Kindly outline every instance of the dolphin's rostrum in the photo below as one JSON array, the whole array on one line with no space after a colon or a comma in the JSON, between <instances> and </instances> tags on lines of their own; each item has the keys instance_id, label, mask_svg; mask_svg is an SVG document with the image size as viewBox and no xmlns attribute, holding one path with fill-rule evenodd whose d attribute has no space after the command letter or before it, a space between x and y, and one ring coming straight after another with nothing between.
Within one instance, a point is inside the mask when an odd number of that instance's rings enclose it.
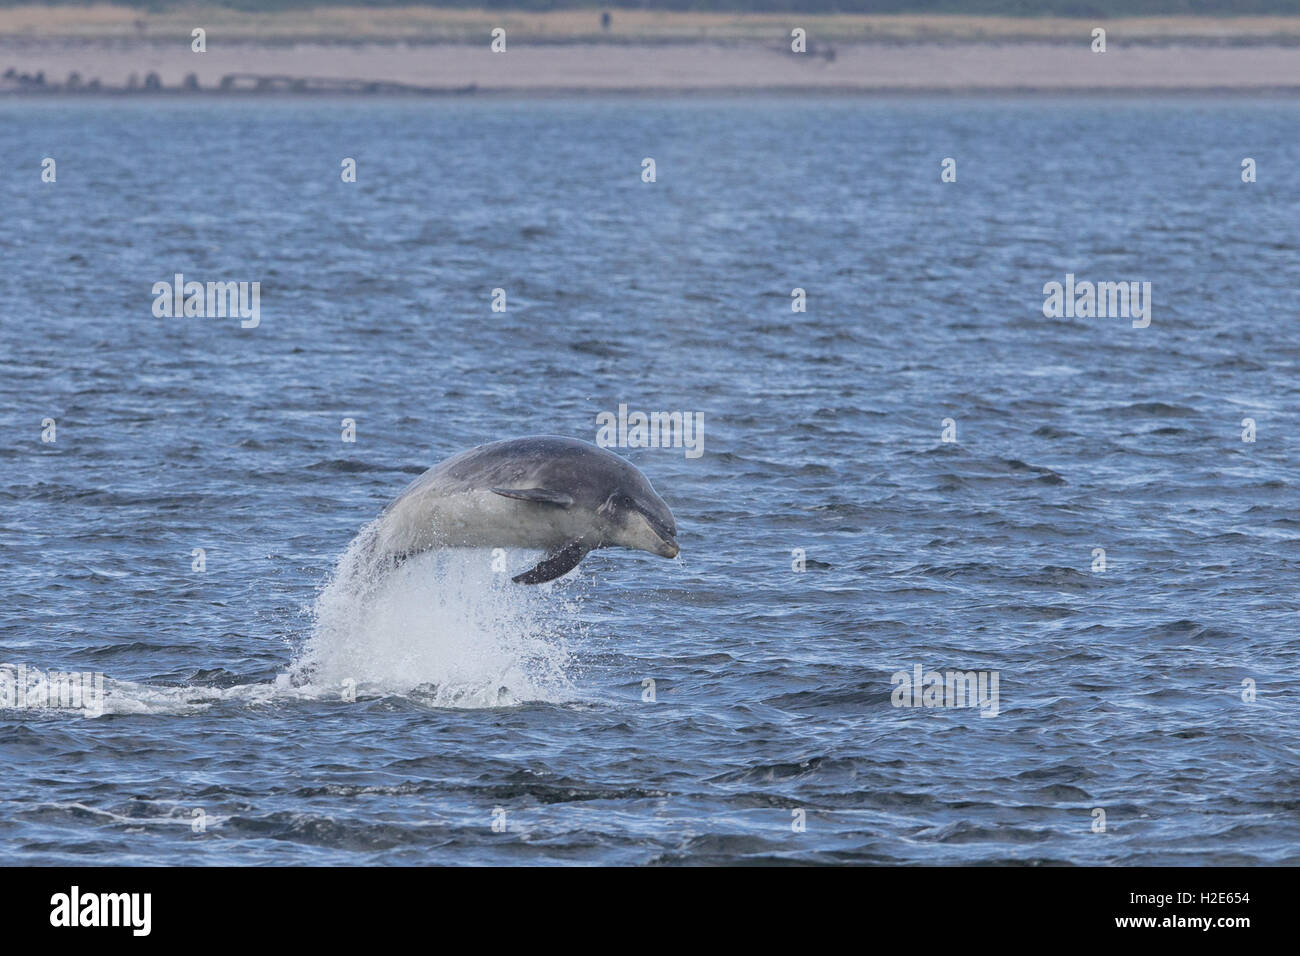
<instances>
[{"instance_id":1,"label":"dolphin's rostrum","mask_svg":"<svg viewBox=\"0 0 1300 956\"><path fill-rule=\"evenodd\" d=\"M616 454L583 441L555 436L539 436L499 441L475 447L446 460L425 472L385 509L370 530L366 549L371 560L396 561L433 548L470 547L546 549L547 554L537 566L512 578L516 583L537 584L556 579L573 569L591 549L615 546L643 550L671 559L679 553L673 513L638 469Z\"/></svg>"}]
</instances>

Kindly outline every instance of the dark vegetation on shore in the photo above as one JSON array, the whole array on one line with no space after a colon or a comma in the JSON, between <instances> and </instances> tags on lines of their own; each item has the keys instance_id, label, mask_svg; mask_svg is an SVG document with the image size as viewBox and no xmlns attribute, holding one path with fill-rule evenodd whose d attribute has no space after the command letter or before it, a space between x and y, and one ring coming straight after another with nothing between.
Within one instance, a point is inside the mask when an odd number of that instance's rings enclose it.
<instances>
[{"instance_id":1,"label":"dark vegetation on shore","mask_svg":"<svg viewBox=\"0 0 1300 956\"><path fill-rule=\"evenodd\" d=\"M936 14L1030 17L1103 17L1177 15L1217 16L1300 15L1300 0L614 0L605 3L594 0L438 0L425 4L404 0L111 0L114 4L152 11L199 6L219 6L248 11L270 12L332 6L385 8L414 6L539 12L569 9L625 9L730 13L781 13ZM65 7L87 5L82 0L44 0L45 5ZM27 5L40 0L0 0L0 7Z\"/></svg>"}]
</instances>

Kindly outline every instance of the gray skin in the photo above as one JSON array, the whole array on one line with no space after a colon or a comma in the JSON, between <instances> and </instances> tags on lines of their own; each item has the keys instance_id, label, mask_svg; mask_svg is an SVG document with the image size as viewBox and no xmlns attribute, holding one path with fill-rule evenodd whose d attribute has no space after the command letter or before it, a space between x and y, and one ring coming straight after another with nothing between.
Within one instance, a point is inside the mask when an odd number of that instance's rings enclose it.
<instances>
[{"instance_id":1,"label":"gray skin","mask_svg":"<svg viewBox=\"0 0 1300 956\"><path fill-rule=\"evenodd\" d=\"M640 471L618 455L583 441L555 436L538 436L494 442L476 447L449 458L425 472L386 508L370 532L370 556L399 561L428 549L451 547L512 547L547 550L547 556L534 568L513 578L515 582L534 584L556 579L574 568L591 549L616 546L646 551L671 559L679 553L674 516Z\"/></svg>"}]
</instances>

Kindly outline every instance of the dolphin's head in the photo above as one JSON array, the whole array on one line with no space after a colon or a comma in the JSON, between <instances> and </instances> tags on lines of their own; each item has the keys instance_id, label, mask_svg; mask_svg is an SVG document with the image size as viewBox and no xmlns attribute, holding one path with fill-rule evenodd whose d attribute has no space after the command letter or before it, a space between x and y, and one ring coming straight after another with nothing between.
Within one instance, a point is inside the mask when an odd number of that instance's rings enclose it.
<instances>
[{"instance_id":1,"label":"dolphin's head","mask_svg":"<svg viewBox=\"0 0 1300 956\"><path fill-rule=\"evenodd\" d=\"M649 552L667 558L675 558L679 552L676 536L675 520L668 506L653 490L646 481L643 487L628 491L620 490L609 496L597 511L604 517L606 525L604 539L607 544Z\"/></svg>"},{"instance_id":2,"label":"dolphin's head","mask_svg":"<svg viewBox=\"0 0 1300 956\"><path fill-rule=\"evenodd\" d=\"M548 535L552 529L563 533L563 544L578 539L589 550L595 547L623 547L672 558L679 554L674 515L638 468L610 450L564 436L537 436L492 443L455 456L426 473L446 491L453 493L475 488L487 489L504 496L532 501L533 514L546 518L545 528L514 529L521 532L515 546L554 548L558 542Z\"/></svg>"}]
</instances>

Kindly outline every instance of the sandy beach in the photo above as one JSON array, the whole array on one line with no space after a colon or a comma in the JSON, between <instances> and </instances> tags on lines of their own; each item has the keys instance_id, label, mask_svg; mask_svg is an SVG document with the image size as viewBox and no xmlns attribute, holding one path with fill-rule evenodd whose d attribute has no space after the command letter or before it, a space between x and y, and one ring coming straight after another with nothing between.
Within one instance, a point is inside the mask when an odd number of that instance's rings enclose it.
<instances>
[{"instance_id":1,"label":"sandy beach","mask_svg":"<svg viewBox=\"0 0 1300 956\"><path fill-rule=\"evenodd\" d=\"M83 8L18 7L0 10L0 91L12 93L106 93L129 90L188 92L499 92L503 93L824 91L831 92L1300 92L1300 18L1150 18L1090 20L896 16L750 16L614 11L610 29L602 30L598 10L535 14L405 8L382 10L335 8L278 14L245 14L221 8L152 13L105 5ZM807 30L808 52L791 53L789 32L797 26ZM198 26L206 31L206 52L191 50L191 33ZM491 30L506 30L506 52L490 50ZM1092 30L1106 29L1107 52L1092 51Z\"/></svg>"}]
</instances>

